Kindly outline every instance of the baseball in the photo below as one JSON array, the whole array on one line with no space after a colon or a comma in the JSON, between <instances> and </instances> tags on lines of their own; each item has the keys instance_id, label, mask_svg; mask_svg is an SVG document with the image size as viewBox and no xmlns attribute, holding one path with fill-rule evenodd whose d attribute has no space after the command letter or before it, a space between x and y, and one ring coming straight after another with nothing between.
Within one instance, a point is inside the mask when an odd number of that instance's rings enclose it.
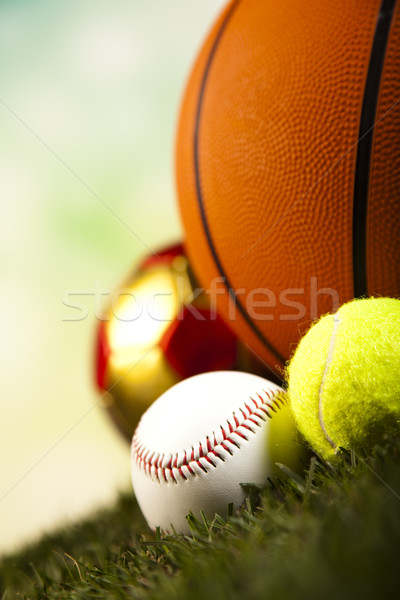
<instances>
[{"instance_id":1,"label":"baseball","mask_svg":"<svg viewBox=\"0 0 400 600\"><path fill-rule=\"evenodd\" d=\"M140 507L150 527L154 529L159 525L163 531L186 533L190 531L186 515L192 511L197 518L202 510L209 519L217 513L226 518L229 502L237 509L246 497L241 483L265 484L274 473L276 462L282 462L292 468L299 466L301 452L286 394L279 386L261 377L249 373L220 371L201 374L181 381L161 395L142 416L134 434L131 447L133 488Z\"/></svg>"}]
</instances>

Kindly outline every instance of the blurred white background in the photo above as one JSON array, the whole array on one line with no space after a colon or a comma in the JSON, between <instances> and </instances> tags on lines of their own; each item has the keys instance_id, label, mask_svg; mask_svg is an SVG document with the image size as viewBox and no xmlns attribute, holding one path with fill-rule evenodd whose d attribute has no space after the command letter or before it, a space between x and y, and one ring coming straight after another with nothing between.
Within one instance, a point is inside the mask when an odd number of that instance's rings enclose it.
<instances>
[{"instance_id":1,"label":"blurred white background","mask_svg":"<svg viewBox=\"0 0 400 600\"><path fill-rule=\"evenodd\" d=\"M89 292L95 289L111 290L144 252L180 238L181 233L174 192L173 155L176 120L185 80L204 36L224 4L223 0L73 0L66 2L43 0L3 0L0 5L0 126L2 141L0 148L0 339L0 553L8 552L48 531L113 501L118 491L130 487L129 449L99 405L93 381L93 345L96 326L93 295L84 296L88 317L79 321L67 320L76 315L61 302L66 292Z\"/></svg>"}]
</instances>

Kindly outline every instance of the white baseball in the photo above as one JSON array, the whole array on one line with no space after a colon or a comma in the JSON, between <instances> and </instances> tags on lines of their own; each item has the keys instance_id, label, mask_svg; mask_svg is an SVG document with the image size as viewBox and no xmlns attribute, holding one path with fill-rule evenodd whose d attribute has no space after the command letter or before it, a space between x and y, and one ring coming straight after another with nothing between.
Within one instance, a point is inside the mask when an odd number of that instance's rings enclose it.
<instances>
[{"instance_id":1,"label":"white baseball","mask_svg":"<svg viewBox=\"0 0 400 600\"><path fill-rule=\"evenodd\" d=\"M237 509L246 497L241 483L265 484L272 471L272 467L267 446L271 420L285 405L284 392L280 387L265 379L248 373L223 371L206 373L183 380L162 394L143 415L134 434L132 442L132 480L135 494L140 507L150 527L160 526L164 531L190 532L186 516L191 510L198 518L202 509L210 519L217 513L226 517L228 503L233 503Z\"/></svg>"}]
</instances>

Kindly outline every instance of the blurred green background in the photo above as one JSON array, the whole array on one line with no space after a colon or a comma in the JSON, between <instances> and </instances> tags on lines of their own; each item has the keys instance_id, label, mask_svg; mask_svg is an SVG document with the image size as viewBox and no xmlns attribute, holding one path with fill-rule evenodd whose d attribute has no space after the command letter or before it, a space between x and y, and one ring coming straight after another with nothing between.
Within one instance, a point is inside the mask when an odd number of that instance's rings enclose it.
<instances>
[{"instance_id":1,"label":"blurred green background","mask_svg":"<svg viewBox=\"0 0 400 600\"><path fill-rule=\"evenodd\" d=\"M175 200L173 165L174 136L179 105L186 77L203 38L223 4L223 0L73 0L66 2L43 0L2 0L0 7L0 127L2 139L0 150L1 233L0 238L0 380L1 384L0 443L0 553L7 552L64 522L69 522L113 500L119 490L130 486L129 449L97 402L99 397L93 383L93 344L96 327L94 290L111 291L142 254L180 238L181 230ZM74 292L86 315L66 305L65 298Z\"/></svg>"}]
</instances>

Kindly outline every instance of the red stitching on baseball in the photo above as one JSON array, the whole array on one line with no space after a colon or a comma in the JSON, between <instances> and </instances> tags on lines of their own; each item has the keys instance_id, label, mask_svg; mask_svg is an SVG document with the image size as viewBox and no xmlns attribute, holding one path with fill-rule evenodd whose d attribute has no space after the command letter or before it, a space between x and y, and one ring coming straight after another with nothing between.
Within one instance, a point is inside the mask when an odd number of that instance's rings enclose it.
<instances>
[{"instance_id":1,"label":"red stitching on baseball","mask_svg":"<svg viewBox=\"0 0 400 600\"><path fill-rule=\"evenodd\" d=\"M225 460L216 450L212 450L212 452L210 452L223 462L225 462Z\"/></svg>"},{"instance_id":2,"label":"red stitching on baseball","mask_svg":"<svg viewBox=\"0 0 400 600\"><path fill-rule=\"evenodd\" d=\"M232 416L235 426L227 419L228 434L221 424L220 429L222 436L222 441L218 443L215 432L210 436L206 436L205 443L198 442L197 455L193 446L190 451L184 451L183 457L179 460L179 452L169 456L168 462L164 465L166 457L165 453L156 453L145 447L138 437L140 430L140 426L132 439L132 453L139 467L143 468L144 472L150 476L154 475L160 484L162 477L166 483L171 482L178 483L177 475L184 481L188 481L188 475L198 476L193 466L200 468L205 473L209 473L202 461L207 461L210 467L217 468L218 464L210 457L214 457L224 463L225 459L221 453L221 449L232 456L234 452L232 446L240 449L239 439L248 441L248 437L243 433L243 429L252 433L257 433L250 425L251 424L261 427L260 422L272 417L269 410L275 413L286 404L286 398L280 392L276 393L264 390L265 398L257 393L260 403L252 397L248 398L254 403L254 409L246 402L243 407L248 411L248 416L243 408L238 409L244 419L241 424L234 411Z\"/></svg>"},{"instance_id":3,"label":"red stitching on baseball","mask_svg":"<svg viewBox=\"0 0 400 600\"><path fill-rule=\"evenodd\" d=\"M206 473L208 473L207 469L205 467L200 461L196 461L196 464Z\"/></svg>"},{"instance_id":4,"label":"red stitching on baseball","mask_svg":"<svg viewBox=\"0 0 400 600\"><path fill-rule=\"evenodd\" d=\"M271 414L263 407L260 407L260 410L264 412L270 419L272 418Z\"/></svg>"},{"instance_id":5,"label":"red stitching on baseball","mask_svg":"<svg viewBox=\"0 0 400 600\"><path fill-rule=\"evenodd\" d=\"M233 455L233 453L231 449L224 443L223 444L222 442L221 447L231 455Z\"/></svg>"}]
</instances>

